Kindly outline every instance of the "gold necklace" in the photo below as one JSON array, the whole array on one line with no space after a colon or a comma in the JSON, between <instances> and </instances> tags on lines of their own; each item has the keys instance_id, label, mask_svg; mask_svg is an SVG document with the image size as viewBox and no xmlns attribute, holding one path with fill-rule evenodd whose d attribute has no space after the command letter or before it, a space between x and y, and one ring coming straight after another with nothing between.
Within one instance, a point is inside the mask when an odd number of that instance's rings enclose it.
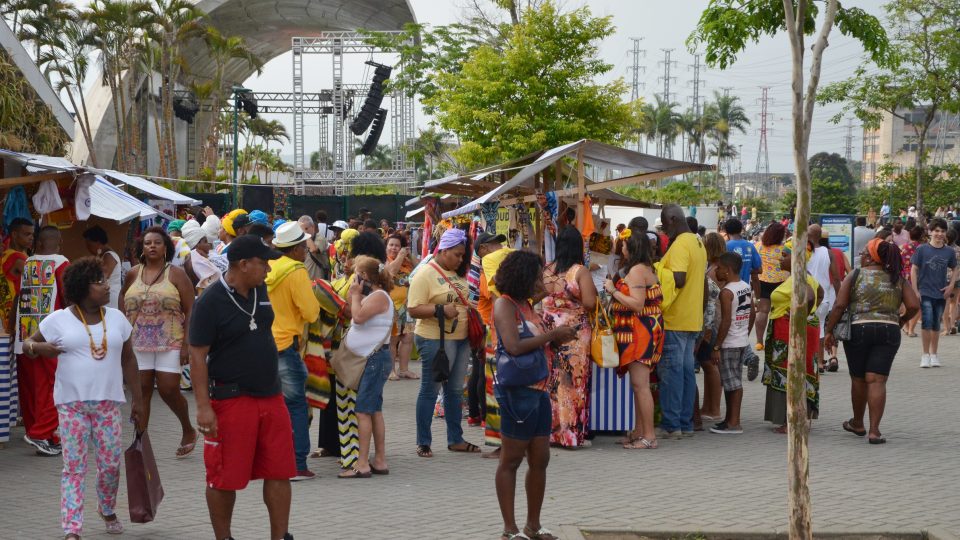
<instances>
[{"instance_id":1,"label":"gold necklace","mask_svg":"<svg viewBox=\"0 0 960 540\"><path fill-rule=\"evenodd\" d=\"M98 348L95 344L90 329L87 324L81 310L78 306L74 306L83 324L89 339L89 345L92 356L95 360L101 360L105 358L107 353L107 331L106 331L104 311L102 307L100 309L101 322L103 333L101 343Z\"/></svg>"}]
</instances>

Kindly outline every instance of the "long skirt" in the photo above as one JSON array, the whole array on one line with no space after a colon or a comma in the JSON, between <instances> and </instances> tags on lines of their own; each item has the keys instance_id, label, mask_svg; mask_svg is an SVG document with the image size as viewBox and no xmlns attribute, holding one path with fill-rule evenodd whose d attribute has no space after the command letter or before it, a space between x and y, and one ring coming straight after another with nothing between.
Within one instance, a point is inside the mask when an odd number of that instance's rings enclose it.
<instances>
[{"instance_id":1,"label":"long skirt","mask_svg":"<svg viewBox=\"0 0 960 540\"><path fill-rule=\"evenodd\" d=\"M501 446L500 426L500 413L496 398L493 391L494 381L494 368L496 361L496 355L495 351L497 338L494 327L491 324L488 328L488 333L486 347L486 362L484 363L485 377L485 400L486 404L485 419L484 441L487 446L497 447Z\"/></svg>"},{"instance_id":2,"label":"long skirt","mask_svg":"<svg viewBox=\"0 0 960 540\"><path fill-rule=\"evenodd\" d=\"M790 330L789 315L771 321L767 328L764 351L765 355L764 371L762 382L768 387L764 419L778 425L786 424L787 409L786 404L786 393ZM809 320L805 330L807 338L805 391L810 418L817 418L819 410L819 377L816 367L816 355L819 344L819 323L811 324Z\"/></svg>"},{"instance_id":3,"label":"long skirt","mask_svg":"<svg viewBox=\"0 0 960 540\"><path fill-rule=\"evenodd\" d=\"M359 439L358 422L355 410L357 392L344 386L337 381L336 386L336 399L338 427L340 442L340 463L342 468L348 469L354 466L359 457Z\"/></svg>"}]
</instances>

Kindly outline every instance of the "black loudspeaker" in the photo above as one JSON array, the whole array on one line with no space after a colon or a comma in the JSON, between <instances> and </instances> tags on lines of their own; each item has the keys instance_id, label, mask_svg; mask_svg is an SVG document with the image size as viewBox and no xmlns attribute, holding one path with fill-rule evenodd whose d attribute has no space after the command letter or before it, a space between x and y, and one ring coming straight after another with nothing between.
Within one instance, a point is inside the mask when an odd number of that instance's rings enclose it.
<instances>
[{"instance_id":1,"label":"black loudspeaker","mask_svg":"<svg viewBox=\"0 0 960 540\"><path fill-rule=\"evenodd\" d=\"M361 153L364 155L370 155L376 147L379 141L385 122L387 113L387 109L379 108L373 120L371 129L361 149Z\"/></svg>"},{"instance_id":2,"label":"black loudspeaker","mask_svg":"<svg viewBox=\"0 0 960 540\"><path fill-rule=\"evenodd\" d=\"M356 135L361 135L368 128L375 117L382 102L384 95L383 83L389 78L392 72L392 67L384 65L371 61L367 61L366 64L375 67L373 80L363 105L358 113L357 117L351 122L349 128Z\"/></svg>"},{"instance_id":3,"label":"black loudspeaker","mask_svg":"<svg viewBox=\"0 0 960 540\"><path fill-rule=\"evenodd\" d=\"M236 96L243 111L247 113L250 118L257 118L258 112L258 107L256 98L250 93L241 93Z\"/></svg>"},{"instance_id":4,"label":"black loudspeaker","mask_svg":"<svg viewBox=\"0 0 960 540\"><path fill-rule=\"evenodd\" d=\"M175 97L173 103L173 110L176 117L192 125L195 116L199 110L199 103L191 97Z\"/></svg>"}]
</instances>

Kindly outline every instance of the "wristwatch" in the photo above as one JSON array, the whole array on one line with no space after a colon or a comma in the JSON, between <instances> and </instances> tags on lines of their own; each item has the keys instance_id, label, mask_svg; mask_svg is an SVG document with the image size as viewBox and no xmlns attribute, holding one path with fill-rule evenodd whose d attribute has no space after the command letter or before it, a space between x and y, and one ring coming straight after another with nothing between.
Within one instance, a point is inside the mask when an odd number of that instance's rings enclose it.
<instances>
[{"instance_id":1,"label":"wristwatch","mask_svg":"<svg viewBox=\"0 0 960 540\"><path fill-rule=\"evenodd\" d=\"M714 345L712 349L715 352L719 352L721 349L722 348L718 345Z\"/></svg>"}]
</instances>

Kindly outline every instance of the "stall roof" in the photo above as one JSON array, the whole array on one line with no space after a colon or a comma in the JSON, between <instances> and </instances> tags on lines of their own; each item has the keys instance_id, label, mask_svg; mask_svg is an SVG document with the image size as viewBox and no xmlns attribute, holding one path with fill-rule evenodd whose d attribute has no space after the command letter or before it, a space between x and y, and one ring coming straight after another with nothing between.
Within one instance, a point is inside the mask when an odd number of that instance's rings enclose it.
<instances>
[{"instance_id":1,"label":"stall roof","mask_svg":"<svg viewBox=\"0 0 960 540\"><path fill-rule=\"evenodd\" d=\"M98 175L95 181L90 187L91 213L96 216L117 221L119 223L124 223L136 218L143 219L149 219L160 216L173 220L173 218L157 210L118 188Z\"/></svg>"},{"instance_id":2,"label":"stall roof","mask_svg":"<svg viewBox=\"0 0 960 540\"><path fill-rule=\"evenodd\" d=\"M648 155L591 140L584 139L544 151L531 162L525 165L507 182L496 184L468 204L443 214L445 218L475 211L483 204L509 194L524 195L521 191L525 187L528 192L532 190L534 180L537 174L564 157L573 156L582 157L584 163L601 168L629 173L630 175L611 180L587 182L584 191L595 197L621 202L640 203L632 199L612 192L607 188L656 180L690 172L712 170L711 165L680 161ZM558 190L558 195L568 195L576 193L576 189ZM453 182L469 182L466 174ZM433 190L443 189L434 185ZM475 193L476 187L470 187Z\"/></svg>"},{"instance_id":3,"label":"stall roof","mask_svg":"<svg viewBox=\"0 0 960 540\"><path fill-rule=\"evenodd\" d=\"M96 172L111 179L121 182L153 196L162 199L169 200L178 205L195 205L202 204L200 200L185 196L143 178L126 174L121 172L110 170L96 170Z\"/></svg>"}]
</instances>

